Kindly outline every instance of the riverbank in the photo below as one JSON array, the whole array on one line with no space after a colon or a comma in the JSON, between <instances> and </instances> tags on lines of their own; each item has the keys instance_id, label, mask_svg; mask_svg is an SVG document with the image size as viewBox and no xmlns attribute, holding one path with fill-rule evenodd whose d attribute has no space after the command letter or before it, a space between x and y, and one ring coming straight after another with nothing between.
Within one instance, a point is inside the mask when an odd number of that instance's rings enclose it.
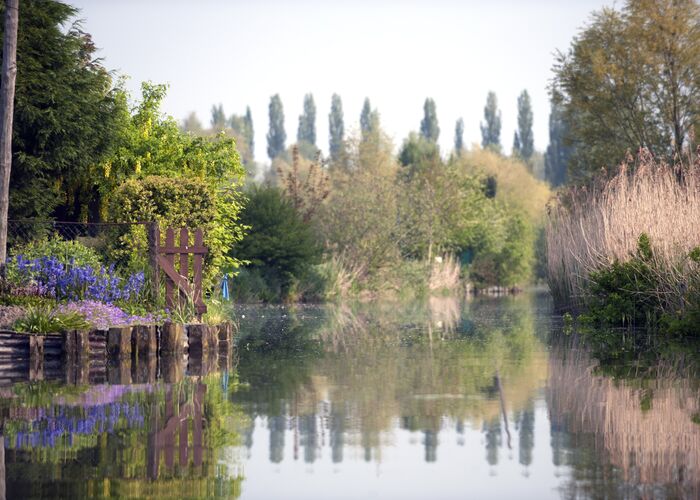
<instances>
[{"instance_id":1,"label":"riverbank","mask_svg":"<svg viewBox=\"0 0 700 500\"><path fill-rule=\"evenodd\" d=\"M681 334L698 333L700 328L700 160L697 155L691 159L685 158L671 166L657 160L643 150L636 159L622 164L615 176L597 179L587 188L571 188L561 193L549 212L546 230L548 280L557 308L569 311L587 321L599 324L657 328Z\"/></svg>"}]
</instances>

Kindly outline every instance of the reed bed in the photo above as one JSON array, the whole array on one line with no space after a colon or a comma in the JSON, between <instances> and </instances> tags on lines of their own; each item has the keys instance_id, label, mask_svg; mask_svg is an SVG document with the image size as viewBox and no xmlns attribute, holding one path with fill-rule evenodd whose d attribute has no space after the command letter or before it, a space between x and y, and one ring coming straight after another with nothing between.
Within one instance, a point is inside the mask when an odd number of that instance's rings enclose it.
<instances>
[{"instance_id":1,"label":"reed bed","mask_svg":"<svg viewBox=\"0 0 700 500\"><path fill-rule=\"evenodd\" d=\"M546 249L549 285L556 302L563 308L576 310L584 307L591 273L611 265L614 261L625 262L635 254L640 235L648 234L654 253L654 267L659 287L651 292L658 296L665 309L682 310L687 299L689 277L700 277L699 265L687 257L690 251L700 245L700 153L686 156L672 165L656 159L647 150L641 150L636 158L629 156L612 177L602 177L590 186L573 188L561 193L549 207L546 225Z\"/></svg>"}]
</instances>

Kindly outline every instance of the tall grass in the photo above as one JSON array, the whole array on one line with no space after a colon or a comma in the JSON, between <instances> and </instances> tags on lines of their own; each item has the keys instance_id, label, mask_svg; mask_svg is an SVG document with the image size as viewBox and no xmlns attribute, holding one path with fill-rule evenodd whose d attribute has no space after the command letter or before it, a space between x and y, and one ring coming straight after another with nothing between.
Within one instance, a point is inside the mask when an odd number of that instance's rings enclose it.
<instances>
[{"instance_id":1,"label":"tall grass","mask_svg":"<svg viewBox=\"0 0 700 500\"><path fill-rule=\"evenodd\" d=\"M671 165L655 159L648 151L642 150L636 158L628 157L619 168L616 175L598 179L592 186L573 188L560 194L557 200L549 206L546 228L546 249L548 281L555 299L560 306L573 309L581 308L585 304L591 273L611 265L615 262L625 262L635 254L640 234L648 235L653 251L654 269L658 289L649 292L655 294L664 309L682 310L689 294L689 280L700 277L700 269L697 263L688 257L689 252L700 244L700 155L690 155Z\"/></svg>"}]
</instances>

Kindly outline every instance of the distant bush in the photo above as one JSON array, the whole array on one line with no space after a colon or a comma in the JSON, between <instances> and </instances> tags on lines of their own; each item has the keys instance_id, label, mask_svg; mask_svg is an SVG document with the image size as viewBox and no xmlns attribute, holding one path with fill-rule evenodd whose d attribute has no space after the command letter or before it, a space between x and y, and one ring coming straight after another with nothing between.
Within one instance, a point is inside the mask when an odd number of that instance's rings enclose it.
<instances>
[{"instance_id":1,"label":"distant bush","mask_svg":"<svg viewBox=\"0 0 700 500\"><path fill-rule=\"evenodd\" d=\"M303 279L313 265L319 263L322 249L310 225L304 222L301 216L279 189L268 186L253 187L247 194L248 202L241 215L241 222L250 228L249 233L241 243L232 248L230 255L235 258L247 262L247 272L234 281L234 286L248 286L258 290L257 295L263 300L285 299L294 289L296 283ZM261 281L265 283L265 287L260 287ZM243 283L248 278L250 283Z\"/></svg>"}]
</instances>

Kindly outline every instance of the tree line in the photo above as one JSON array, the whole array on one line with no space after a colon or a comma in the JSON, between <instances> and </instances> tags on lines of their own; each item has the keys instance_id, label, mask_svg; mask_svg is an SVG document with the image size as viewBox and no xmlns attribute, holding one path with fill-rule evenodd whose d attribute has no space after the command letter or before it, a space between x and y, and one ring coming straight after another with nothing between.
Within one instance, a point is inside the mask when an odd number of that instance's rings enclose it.
<instances>
[{"instance_id":1,"label":"tree line","mask_svg":"<svg viewBox=\"0 0 700 500\"><path fill-rule=\"evenodd\" d=\"M246 108L246 116L240 117L234 114L227 118L223 110L223 105L212 106L210 131L216 133L228 128L243 146L242 156L246 164L253 164L253 126L250 108ZM564 130L561 113L555 103L550 116L550 145L544 158L545 166L542 176L555 186L564 183L567 155L561 152ZM533 128L533 114L530 96L526 89L517 97L517 128L513 137L512 155L531 165L535 153ZM275 93L270 99L268 110L267 155L272 162L287 151L287 137L284 108L280 95ZM296 143L305 157L312 158L317 154L317 134L316 129L317 109L313 94L309 93L303 98L303 111L298 120ZM481 147L502 153L501 134L501 115L496 94L489 91L485 105L481 125ZM328 118L329 128L329 162L334 163L341 159L346 130L342 99L338 94L332 94ZM434 98L426 98L423 107L423 116L419 128L420 136L436 145L441 131L438 122L436 104ZM370 99L365 97L359 119L361 135L366 138L380 128L380 115L377 109L372 107ZM463 117L455 122L453 154L460 155L465 149ZM182 130L198 134L205 132L195 114L191 113L182 123Z\"/></svg>"}]
</instances>

